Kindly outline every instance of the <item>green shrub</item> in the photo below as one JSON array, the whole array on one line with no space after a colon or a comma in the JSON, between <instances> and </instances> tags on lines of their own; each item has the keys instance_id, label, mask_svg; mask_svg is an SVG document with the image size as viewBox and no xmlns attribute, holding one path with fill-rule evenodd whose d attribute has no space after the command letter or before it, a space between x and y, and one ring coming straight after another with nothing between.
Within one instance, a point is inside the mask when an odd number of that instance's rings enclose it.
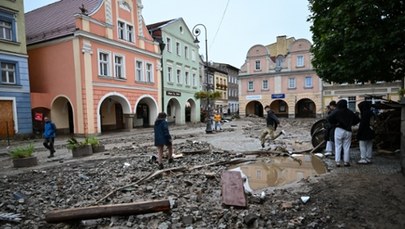
<instances>
[{"instance_id":1,"label":"green shrub","mask_svg":"<svg viewBox=\"0 0 405 229\"><path fill-rule=\"evenodd\" d=\"M100 141L95 137L93 136L91 137L86 137L85 142L85 143L89 145L96 146L100 145Z\"/></svg>"},{"instance_id":2,"label":"green shrub","mask_svg":"<svg viewBox=\"0 0 405 229\"><path fill-rule=\"evenodd\" d=\"M75 138L73 137L67 140L67 147L69 150L73 150L84 146L89 145L86 141L79 141Z\"/></svg>"},{"instance_id":3,"label":"green shrub","mask_svg":"<svg viewBox=\"0 0 405 229\"><path fill-rule=\"evenodd\" d=\"M18 147L10 151L10 155L13 159L20 158L26 158L31 157L34 151L34 147L33 144L29 144L31 145Z\"/></svg>"}]
</instances>

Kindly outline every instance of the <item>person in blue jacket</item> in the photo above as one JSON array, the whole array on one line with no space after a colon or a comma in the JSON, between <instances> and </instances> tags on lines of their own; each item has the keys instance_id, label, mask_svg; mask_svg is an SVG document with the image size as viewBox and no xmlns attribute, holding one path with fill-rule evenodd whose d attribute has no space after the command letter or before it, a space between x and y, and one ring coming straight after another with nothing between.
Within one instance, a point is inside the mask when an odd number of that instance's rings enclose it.
<instances>
[{"instance_id":1,"label":"person in blue jacket","mask_svg":"<svg viewBox=\"0 0 405 229\"><path fill-rule=\"evenodd\" d=\"M158 157L157 161L159 166L159 169L163 169L164 167L162 162L164 145L165 146L167 146L168 150L168 155L169 163L172 163L173 161L172 155L173 151L172 144L172 138L170 134L168 126L168 122L166 120L167 115L163 112L162 112L160 113L159 113L154 125L154 129L155 145L157 147L158 153Z\"/></svg>"},{"instance_id":2,"label":"person in blue jacket","mask_svg":"<svg viewBox=\"0 0 405 229\"><path fill-rule=\"evenodd\" d=\"M48 158L54 157L54 153L56 152L54 148L54 140L56 136L56 128L55 124L51 122L51 120L47 117L45 117L44 120L45 121L44 130L43 134L44 140L43 144L45 148L47 148L50 152L50 156L49 154Z\"/></svg>"}]
</instances>

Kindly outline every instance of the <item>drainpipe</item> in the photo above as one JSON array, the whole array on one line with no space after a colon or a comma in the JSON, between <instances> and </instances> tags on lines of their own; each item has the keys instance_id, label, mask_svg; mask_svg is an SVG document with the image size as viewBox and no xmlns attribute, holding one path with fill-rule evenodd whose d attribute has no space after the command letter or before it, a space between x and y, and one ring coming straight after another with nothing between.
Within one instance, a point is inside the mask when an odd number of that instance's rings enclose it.
<instances>
[{"instance_id":1,"label":"drainpipe","mask_svg":"<svg viewBox=\"0 0 405 229\"><path fill-rule=\"evenodd\" d=\"M165 48L165 44L162 39L160 39L159 44L160 49L161 53L161 93L162 105L161 110L163 113L165 109L163 108L165 107L164 100L164 74L163 57L163 52Z\"/></svg>"}]
</instances>

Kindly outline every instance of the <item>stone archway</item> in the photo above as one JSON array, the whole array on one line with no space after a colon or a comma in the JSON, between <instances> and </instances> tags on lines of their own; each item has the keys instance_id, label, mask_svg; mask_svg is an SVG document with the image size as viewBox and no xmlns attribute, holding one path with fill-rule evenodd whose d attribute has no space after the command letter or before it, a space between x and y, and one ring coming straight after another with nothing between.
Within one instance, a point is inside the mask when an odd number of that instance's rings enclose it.
<instances>
[{"instance_id":1,"label":"stone archway","mask_svg":"<svg viewBox=\"0 0 405 229\"><path fill-rule=\"evenodd\" d=\"M69 100L65 97L57 97L52 103L50 113L50 119L51 117L53 123L55 123L58 133L59 134L73 134L74 132L74 118L73 109L71 104Z\"/></svg>"},{"instance_id":2,"label":"stone archway","mask_svg":"<svg viewBox=\"0 0 405 229\"><path fill-rule=\"evenodd\" d=\"M179 102L176 98L172 98L168 101L166 109L167 113L167 118L169 123L180 124L181 124L182 120L183 112L181 111L181 107Z\"/></svg>"},{"instance_id":3,"label":"stone archway","mask_svg":"<svg viewBox=\"0 0 405 229\"><path fill-rule=\"evenodd\" d=\"M283 100L279 99L278 100L274 100L270 105L271 110L278 116L276 117L288 117L288 112L289 108L287 103Z\"/></svg>"},{"instance_id":4,"label":"stone archway","mask_svg":"<svg viewBox=\"0 0 405 229\"><path fill-rule=\"evenodd\" d=\"M197 121L197 106L196 102L192 99L190 99L186 102L185 107L185 121L187 122L191 122L193 123L199 121L198 119Z\"/></svg>"},{"instance_id":5,"label":"stone archway","mask_svg":"<svg viewBox=\"0 0 405 229\"><path fill-rule=\"evenodd\" d=\"M151 96L147 95L145 95L140 98L137 103L135 109L135 114L133 127L148 127L153 126L157 116L158 112L158 108L157 103Z\"/></svg>"},{"instance_id":6,"label":"stone archway","mask_svg":"<svg viewBox=\"0 0 405 229\"><path fill-rule=\"evenodd\" d=\"M263 105L258 101L249 101L251 102L247 103L245 110L246 114L246 116L253 115L260 116L258 117L263 117Z\"/></svg>"},{"instance_id":7,"label":"stone archway","mask_svg":"<svg viewBox=\"0 0 405 229\"><path fill-rule=\"evenodd\" d=\"M302 99L301 99L296 103L295 108L295 117L298 118L315 118L316 116L316 106L314 102L310 99L306 98Z\"/></svg>"},{"instance_id":8,"label":"stone archway","mask_svg":"<svg viewBox=\"0 0 405 229\"><path fill-rule=\"evenodd\" d=\"M100 101L98 112L99 116L99 132L112 131L121 130L130 128L130 124L128 123L128 119L124 116L131 113L130 105L127 99L123 95L115 93L105 95Z\"/></svg>"}]
</instances>

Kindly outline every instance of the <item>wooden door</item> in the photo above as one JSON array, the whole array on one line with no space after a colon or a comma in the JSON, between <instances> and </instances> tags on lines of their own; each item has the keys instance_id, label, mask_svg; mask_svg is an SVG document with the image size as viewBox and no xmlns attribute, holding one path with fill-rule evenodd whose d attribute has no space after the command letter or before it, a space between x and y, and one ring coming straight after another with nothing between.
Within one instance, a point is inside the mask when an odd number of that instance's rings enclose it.
<instances>
[{"instance_id":1,"label":"wooden door","mask_svg":"<svg viewBox=\"0 0 405 229\"><path fill-rule=\"evenodd\" d=\"M7 133L10 138L15 136L14 135L15 133L14 130L13 110L12 108L13 102L9 100L0 100L0 138L4 139L7 137Z\"/></svg>"}]
</instances>

